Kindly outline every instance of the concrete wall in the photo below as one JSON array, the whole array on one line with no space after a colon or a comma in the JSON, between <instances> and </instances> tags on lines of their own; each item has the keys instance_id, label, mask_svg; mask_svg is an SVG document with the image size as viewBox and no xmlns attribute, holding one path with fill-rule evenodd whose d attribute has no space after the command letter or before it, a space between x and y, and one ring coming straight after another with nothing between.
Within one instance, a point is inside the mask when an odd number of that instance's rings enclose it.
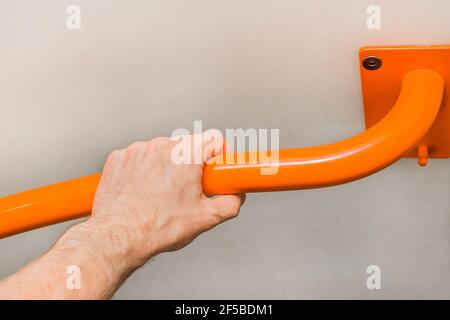
<instances>
[{"instance_id":1,"label":"concrete wall","mask_svg":"<svg viewBox=\"0 0 450 320\"><path fill-rule=\"evenodd\" d=\"M363 121L357 52L364 45L435 44L450 43L450 2L445 0L373 0L319 1L293 0L152 0L40 1L0 0L0 196L99 171L109 151L136 141L169 134L178 127L192 129L194 119L203 120L204 127L231 128L280 128L281 147L323 144L349 137L363 130ZM450 298L450 160L432 160L427 168L419 168L414 160L406 159L383 171L363 180L337 187L305 191L249 195L239 218L202 236L181 252L159 255L130 278L115 297L122 298ZM0 277L10 274L46 250L72 222L25 233L0 241ZM373 264L380 265L382 272L382 290L366 289L366 267ZM68 4L81 5L82 29L70 32L66 26ZM380 30L368 30L366 9L372 3L382 8L382 26Z\"/></svg>"}]
</instances>

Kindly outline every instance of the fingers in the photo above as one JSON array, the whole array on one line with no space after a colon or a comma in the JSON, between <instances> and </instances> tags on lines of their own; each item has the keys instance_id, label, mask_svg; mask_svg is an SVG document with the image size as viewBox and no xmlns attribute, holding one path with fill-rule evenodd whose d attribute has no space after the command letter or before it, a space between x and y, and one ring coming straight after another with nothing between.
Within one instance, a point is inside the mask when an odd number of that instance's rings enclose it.
<instances>
[{"instance_id":1,"label":"fingers","mask_svg":"<svg viewBox=\"0 0 450 320\"><path fill-rule=\"evenodd\" d=\"M179 164L197 164L201 165L208 159L217 155L221 154L224 148L224 139L222 133L216 129L211 129L202 133L198 133L193 135L188 135L172 137L171 140L177 142L172 151L172 158L174 159L174 163Z\"/></svg>"},{"instance_id":2,"label":"fingers","mask_svg":"<svg viewBox=\"0 0 450 320\"><path fill-rule=\"evenodd\" d=\"M221 131L217 129L211 129L206 131L202 135L202 161L204 162L210 158L220 154L223 152L225 145L224 139Z\"/></svg>"},{"instance_id":3,"label":"fingers","mask_svg":"<svg viewBox=\"0 0 450 320\"><path fill-rule=\"evenodd\" d=\"M235 217L238 215L241 207L245 201L245 194L241 194L237 195L221 195L206 199L211 210L207 210L207 212L212 213L212 221L217 224ZM222 152L226 152L227 146L222 133L216 129L212 129L202 133L203 149L203 162L215 156L222 154Z\"/></svg>"},{"instance_id":4,"label":"fingers","mask_svg":"<svg viewBox=\"0 0 450 320\"><path fill-rule=\"evenodd\" d=\"M222 195L207 199L212 209L213 214L219 218L218 223L234 218L238 215L241 207L244 203L246 197L244 193L239 195Z\"/></svg>"}]
</instances>

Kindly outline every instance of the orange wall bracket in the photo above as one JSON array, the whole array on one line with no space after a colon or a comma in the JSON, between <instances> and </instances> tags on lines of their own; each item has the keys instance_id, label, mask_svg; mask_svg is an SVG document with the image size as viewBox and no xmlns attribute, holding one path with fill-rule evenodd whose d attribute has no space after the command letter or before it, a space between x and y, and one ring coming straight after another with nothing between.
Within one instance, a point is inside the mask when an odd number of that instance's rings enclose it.
<instances>
[{"instance_id":1,"label":"orange wall bracket","mask_svg":"<svg viewBox=\"0 0 450 320\"><path fill-rule=\"evenodd\" d=\"M431 46L423 47L413 47L369 47L360 50L361 75L366 125L367 130L358 135L336 143L322 146L279 150L279 160L275 163L269 163L264 159L260 159L255 163L243 163L219 164L212 159L204 166L203 191L208 195L253 192L294 190L330 186L348 182L365 177L384 168L404 156L419 158L419 164L425 165L429 158L450 158L450 118L448 90L444 90L446 83L450 84L450 46ZM100 174L68 181L6 197L0 199L0 238L47 225L81 217L90 214ZM260 170L276 164L278 171L273 175L262 175ZM244 154L244 159L254 159L248 154Z\"/></svg>"},{"instance_id":2,"label":"orange wall bracket","mask_svg":"<svg viewBox=\"0 0 450 320\"><path fill-rule=\"evenodd\" d=\"M444 79L447 86L444 94L440 111L430 130L418 143L416 147L407 153L404 157L417 158L420 165L426 165L428 158L450 158L450 86L450 46L405 46L401 47L368 47L360 49L361 77L365 119L366 128L371 128L387 114L396 101L399 93L401 80L410 72L420 69L428 69L439 73Z\"/></svg>"}]
</instances>

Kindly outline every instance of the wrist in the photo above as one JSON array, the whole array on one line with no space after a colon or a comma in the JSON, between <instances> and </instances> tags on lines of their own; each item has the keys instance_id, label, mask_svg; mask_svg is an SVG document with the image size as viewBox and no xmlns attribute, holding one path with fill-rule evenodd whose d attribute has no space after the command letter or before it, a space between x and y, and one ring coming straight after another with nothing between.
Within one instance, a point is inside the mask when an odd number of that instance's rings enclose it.
<instances>
[{"instance_id":1,"label":"wrist","mask_svg":"<svg viewBox=\"0 0 450 320\"><path fill-rule=\"evenodd\" d=\"M96 268L95 273L104 277L106 281L112 283L121 282L141 265L134 256L128 247L126 241L122 239L116 230L112 230L105 225L97 222L96 219L89 218L89 219L72 227L59 239L55 245L54 250L69 252L71 257L75 257L83 263L84 260L90 268Z\"/></svg>"}]
</instances>

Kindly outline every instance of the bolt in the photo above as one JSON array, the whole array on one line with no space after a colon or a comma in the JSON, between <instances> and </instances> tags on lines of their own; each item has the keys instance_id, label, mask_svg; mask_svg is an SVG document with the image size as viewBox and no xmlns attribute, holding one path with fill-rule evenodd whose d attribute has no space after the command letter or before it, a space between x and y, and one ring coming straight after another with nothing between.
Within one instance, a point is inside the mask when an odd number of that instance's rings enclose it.
<instances>
[{"instance_id":1,"label":"bolt","mask_svg":"<svg viewBox=\"0 0 450 320\"><path fill-rule=\"evenodd\" d=\"M379 58L375 56L367 56L363 61L363 65L365 69L370 70L375 70L379 69L382 65L382 60Z\"/></svg>"}]
</instances>

